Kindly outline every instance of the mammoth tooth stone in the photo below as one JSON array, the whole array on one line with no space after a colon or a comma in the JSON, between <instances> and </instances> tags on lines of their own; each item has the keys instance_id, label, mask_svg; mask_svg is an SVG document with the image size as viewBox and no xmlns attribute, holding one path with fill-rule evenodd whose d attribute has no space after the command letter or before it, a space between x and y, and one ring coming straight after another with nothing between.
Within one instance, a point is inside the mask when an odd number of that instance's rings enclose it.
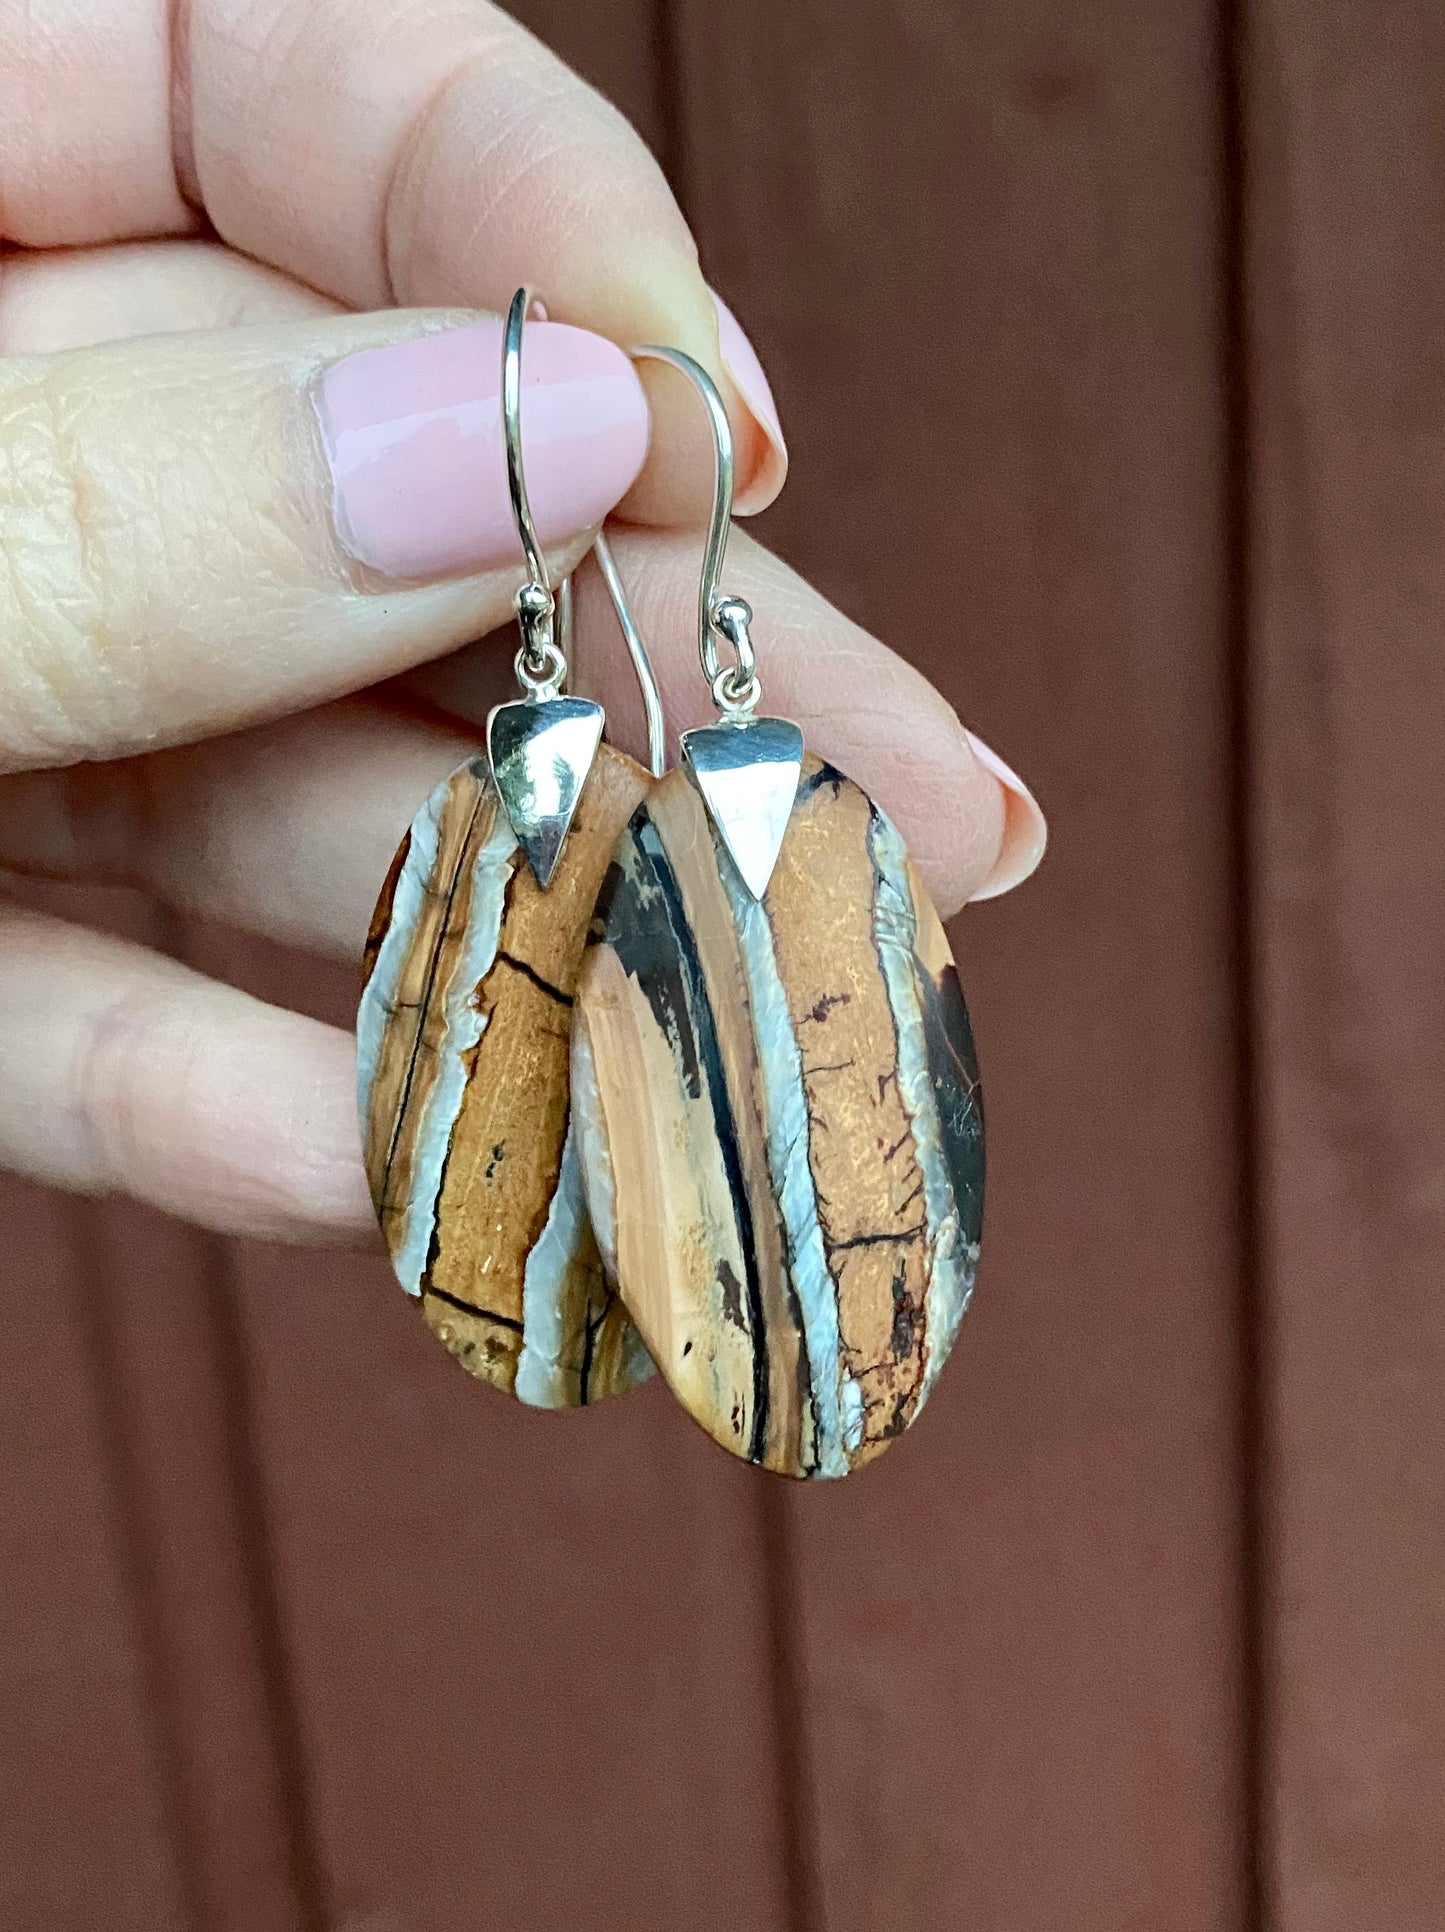
<instances>
[{"instance_id":1,"label":"mammoth tooth stone","mask_svg":"<svg viewBox=\"0 0 1445 1932\"><path fill-rule=\"evenodd\" d=\"M836 1477L875 1457L918 1416L949 1350L976 1280L985 1158L982 1103L969 1020L942 925L892 824L849 779L809 757L766 894L757 900L739 875L685 770L656 784L623 833L603 890L579 987L573 1031L573 1107L592 1219L608 1267L653 1359L694 1418L732 1453L785 1475Z\"/></svg>"},{"instance_id":2,"label":"mammoth tooth stone","mask_svg":"<svg viewBox=\"0 0 1445 1932\"><path fill-rule=\"evenodd\" d=\"M652 1364L605 1274L587 1215L568 1103L569 1029L589 921L616 840L645 792L648 778L632 760L601 746L547 891L540 888L501 805L485 757L465 764L437 788L415 819L382 890L366 951L366 982L358 1019L359 1104L368 1181L395 1271L435 1334L471 1373L538 1407L571 1407L629 1388L652 1373Z\"/></svg>"}]
</instances>

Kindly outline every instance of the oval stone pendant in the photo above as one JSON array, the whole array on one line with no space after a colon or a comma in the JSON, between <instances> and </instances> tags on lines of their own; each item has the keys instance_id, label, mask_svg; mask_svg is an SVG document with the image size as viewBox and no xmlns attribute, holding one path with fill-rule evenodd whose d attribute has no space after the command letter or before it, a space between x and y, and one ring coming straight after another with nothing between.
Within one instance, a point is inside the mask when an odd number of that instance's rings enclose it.
<instances>
[{"instance_id":1,"label":"oval stone pendant","mask_svg":"<svg viewBox=\"0 0 1445 1932\"><path fill-rule=\"evenodd\" d=\"M768 888L760 902L745 886L687 772L675 771L654 788L623 834L600 899L573 1020L573 1107L594 1226L613 1275L649 1350L683 1404L721 1444L743 1458L791 1476L841 1476L878 1454L917 1417L949 1350L975 1281L981 1226L985 1147L981 1098L969 1021L944 931L893 826L855 784L809 756Z\"/></svg>"},{"instance_id":2,"label":"oval stone pendant","mask_svg":"<svg viewBox=\"0 0 1445 1932\"><path fill-rule=\"evenodd\" d=\"M372 923L358 1027L360 1113L369 1183L396 1272L436 1335L470 1372L539 1407L572 1407L630 1387L653 1373L646 1352L606 1277L589 1224L569 1118L568 1053L573 1000L590 918L614 845L651 781L631 759L605 744L599 747L548 890L541 890L502 808L484 755L465 764L431 794L396 856Z\"/></svg>"}]
</instances>

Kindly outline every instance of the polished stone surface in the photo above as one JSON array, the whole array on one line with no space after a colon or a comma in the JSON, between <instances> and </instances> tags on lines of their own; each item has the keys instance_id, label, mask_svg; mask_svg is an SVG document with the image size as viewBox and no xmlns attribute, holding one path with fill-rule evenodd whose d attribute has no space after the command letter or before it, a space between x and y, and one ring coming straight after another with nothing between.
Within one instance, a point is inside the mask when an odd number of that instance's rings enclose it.
<instances>
[{"instance_id":1,"label":"polished stone surface","mask_svg":"<svg viewBox=\"0 0 1445 1932\"><path fill-rule=\"evenodd\" d=\"M569 1116L568 1045L575 986L595 899L618 835L645 792L647 777L632 761L604 744L599 750L548 890L540 890L499 801L484 757L469 762L438 788L415 820L383 890L367 949L367 981L358 1020L359 1096L367 1170L380 1221L400 1282L421 1304L430 1327L469 1371L540 1407L574 1406L631 1386L651 1373L651 1364L605 1275L587 1217Z\"/></svg>"},{"instance_id":2,"label":"polished stone surface","mask_svg":"<svg viewBox=\"0 0 1445 1932\"><path fill-rule=\"evenodd\" d=\"M579 990L573 1045L574 1115L596 1236L635 1323L675 1393L716 1439L739 1456L792 1476L840 1476L878 1454L917 1417L948 1353L976 1279L985 1157L981 1096L968 1017L942 926L892 825L849 779L809 757L770 885L759 903L738 874L688 773L677 771L655 787L623 835L605 887Z\"/></svg>"}]
</instances>

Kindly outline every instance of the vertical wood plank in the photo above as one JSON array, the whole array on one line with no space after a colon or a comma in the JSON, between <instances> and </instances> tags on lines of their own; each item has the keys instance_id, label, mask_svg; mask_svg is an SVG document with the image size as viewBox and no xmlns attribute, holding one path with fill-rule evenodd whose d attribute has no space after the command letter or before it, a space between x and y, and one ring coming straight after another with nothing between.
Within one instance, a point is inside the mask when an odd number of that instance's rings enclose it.
<instances>
[{"instance_id":1,"label":"vertical wood plank","mask_svg":"<svg viewBox=\"0 0 1445 1932\"><path fill-rule=\"evenodd\" d=\"M315 1924L307 1849L297 1842L285 1700L274 1657L265 1555L254 1533L254 1478L244 1440L248 1424L238 1405L233 1326L220 1242L129 1203L114 1201L83 1210L84 1245L102 1306L103 1337L124 1433L114 1452L125 1461L131 1492L131 1531L152 1656L151 1714L162 1735L195 1919L210 1932L301 1932Z\"/></svg>"},{"instance_id":2,"label":"vertical wood plank","mask_svg":"<svg viewBox=\"0 0 1445 1932\"><path fill-rule=\"evenodd\" d=\"M1261 1133L1269 1297L1271 1641L1267 1779L1274 1920L1283 1932L1419 1932L1438 1924L1445 1887L1445 1766L1439 1750L1445 1530L1445 1327L1440 1258L1445 1249L1445 945L1445 843L1440 836L1440 728L1445 709L1445 560L1440 499L1445 453L1445 18L1424 0L1371 10L1259 0L1245 44L1256 495L1254 681L1257 942L1261 966Z\"/></svg>"},{"instance_id":3,"label":"vertical wood plank","mask_svg":"<svg viewBox=\"0 0 1445 1932\"><path fill-rule=\"evenodd\" d=\"M72 1241L76 1203L0 1175L0 1218L5 1229L8 1290L0 1353L5 1399L0 1408L0 1571L0 1668L5 1716L0 1754L0 1921L17 1932L84 1932L101 1923L120 1932L180 1932L191 1923L161 1740L156 1733L144 1636L138 1625L124 1493L115 1480L116 1411L98 1352L104 1329L96 1320L94 1261Z\"/></svg>"},{"instance_id":4,"label":"vertical wood plank","mask_svg":"<svg viewBox=\"0 0 1445 1932\"><path fill-rule=\"evenodd\" d=\"M785 1497L815 1806L808 1922L842 1932L940 1925L1218 1927L1242 1924L1238 1253L1224 571L1214 19L1208 6L823 4L676 4L684 189L710 271L757 337L775 378L795 457L791 486L766 528L791 560L934 675L971 722L1037 780L1057 836L1038 884L957 924L959 960L976 1007L990 1119L992 1188L980 1299L927 1417L880 1465L840 1492Z\"/></svg>"}]
</instances>

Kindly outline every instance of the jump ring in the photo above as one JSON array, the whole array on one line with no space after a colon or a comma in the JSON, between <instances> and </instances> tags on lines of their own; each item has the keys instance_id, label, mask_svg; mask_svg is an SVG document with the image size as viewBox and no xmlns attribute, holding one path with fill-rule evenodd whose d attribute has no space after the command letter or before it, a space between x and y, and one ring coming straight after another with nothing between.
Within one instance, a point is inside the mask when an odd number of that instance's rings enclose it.
<instances>
[{"instance_id":1,"label":"jump ring","mask_svg":"<svg viewBox=\"0 0 1445 1932\"><path fill-rule=\"evenodd\" d=\"M760 684L755 674L745 676L739 666L721 666L711 680L711 688L714 701L722 711L734 716L750 713L756 706L761 696Z\"/></svg>"},{"instance_id":2,"label":"jump ring","mask_svg":"<svg viewBox=\"0 0 1445 1932\"><path fill-rule=\"evenodd\" d=\"M555 695L566 677L567 660L555 644L548 642L534 652L525 643L518 648L514 661L517 678L532 696Z\"/></svg>"}]
</instances>

